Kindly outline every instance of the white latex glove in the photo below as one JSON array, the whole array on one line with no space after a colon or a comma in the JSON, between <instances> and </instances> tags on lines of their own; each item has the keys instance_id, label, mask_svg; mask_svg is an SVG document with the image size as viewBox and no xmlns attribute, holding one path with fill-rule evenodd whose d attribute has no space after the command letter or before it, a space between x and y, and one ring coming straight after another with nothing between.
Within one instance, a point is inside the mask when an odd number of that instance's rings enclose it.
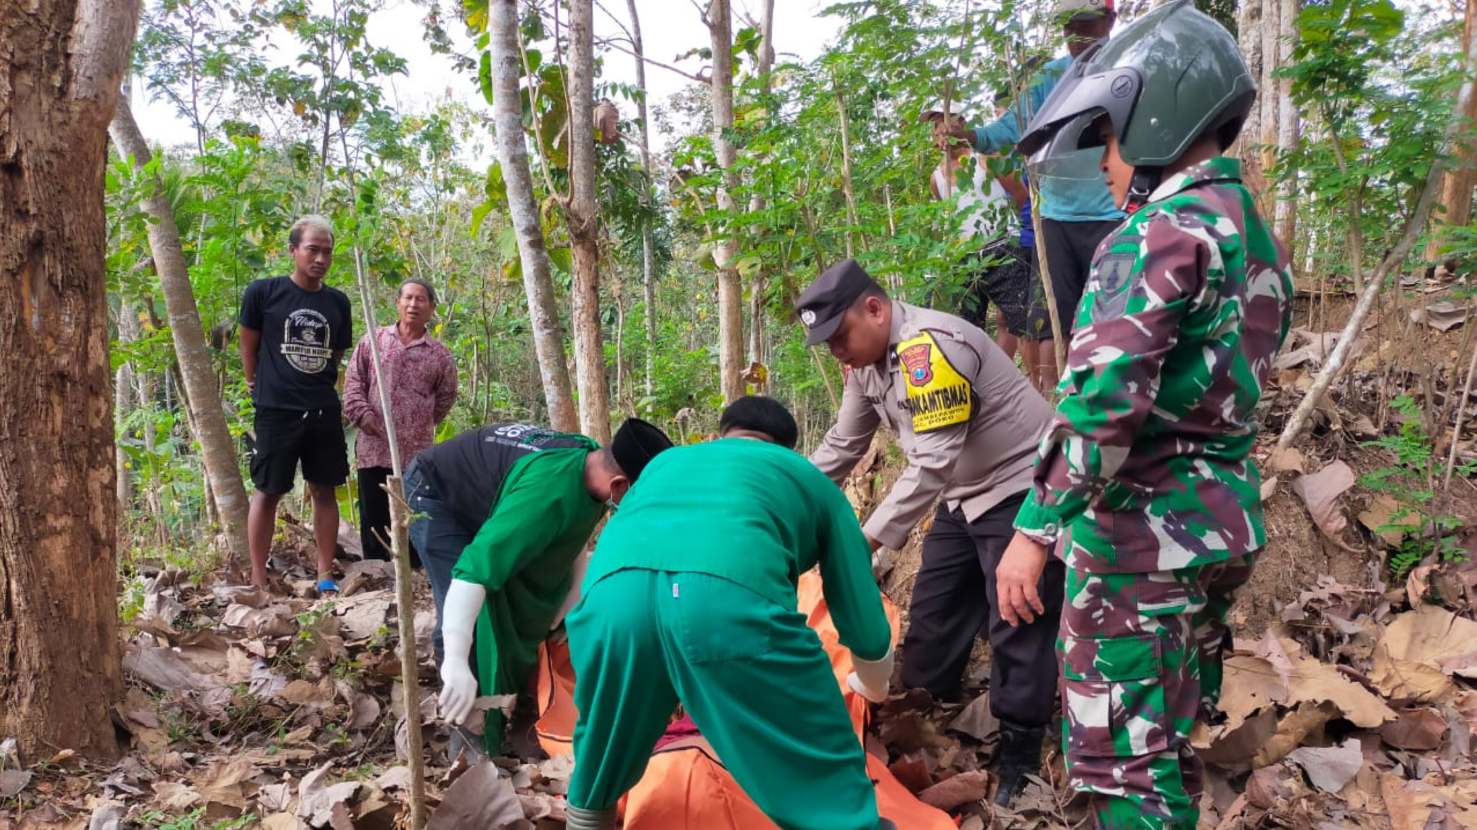
<instances>
[{"instance_id":1,"label":"white latex glove","mask_svg":"<svg viewBox=\"0 0 1477 830\"><path fill-rule=\"evenodd\" d=\"M440 672L443 688L439 697L440 709L443 719L453 724L461 724L470 712L478 693L478 685L470 666L470 654L477 617L485 603L486 592L483 587L474 583L453 579L445 598L442 611L442 628L444 656Z\"/></svg>"},{"instance_id":2,"label":"white latex glove","mask_svg":"<svg viewBox=\"0 0 1477 830\"><path fill-rule=\"evenodd\" d=\"M883 657L875 661L866 661L853 655L854 670L847 676L847 684L850 689L873 703L881 703L887 699L890 681L894 664L894 652L891 648Z\"/></svg>"}]
</instances>

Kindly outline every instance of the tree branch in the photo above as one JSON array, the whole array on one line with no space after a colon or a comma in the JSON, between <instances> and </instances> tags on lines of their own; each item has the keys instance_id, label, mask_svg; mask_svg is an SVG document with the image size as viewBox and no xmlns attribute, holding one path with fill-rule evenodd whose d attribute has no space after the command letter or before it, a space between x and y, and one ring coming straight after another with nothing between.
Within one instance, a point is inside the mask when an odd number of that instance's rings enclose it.
<instances>
[{"instance_id":1,"label":"tree branch","mask_svg":"<svg viewBox=\"0 0 1477 830\"><path fill-rule=\"evenodd\" d=\"M629 48L622 45L616 40L601 38L596 41L603 46L609 46L632 57L638 57L646 63L672 72L695 82L706 84L710 82L709 78L703 77L699 74L693 74L679 68L636 53Z\"/></svg>"},{"instance_id":2,"label":"tree branch","mask_svg":"<svg viewBox=\"0 0 1477 830\"><path fill-rule=\"evenodd\" d=\"M1477 71L1477 38L1474 38L1466 53L1462 85L1459 89L1456 102L1416 206L1397 243L1381 261L1365 286L1354 311L1341 333L1338 343L1308 392L1287 423L1277 442L1278 449L1288 447L1298 437L1321 398L1342 370L1356 337L1373 306L1387 276L1406 259L1426 223L1442 176L1456 139L1466 122L1465 113L1474 96L1474 75Z\"/></svg>"}]
</instances>

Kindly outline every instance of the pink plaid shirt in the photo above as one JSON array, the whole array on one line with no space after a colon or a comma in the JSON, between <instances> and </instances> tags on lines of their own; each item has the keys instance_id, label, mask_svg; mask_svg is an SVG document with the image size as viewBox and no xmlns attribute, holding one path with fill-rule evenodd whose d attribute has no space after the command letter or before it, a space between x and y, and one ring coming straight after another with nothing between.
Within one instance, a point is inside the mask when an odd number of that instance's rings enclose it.
<instances>
[{"instance_id":1,"label":"pink plaid shirt","mask_svg":"<svg viewBox=\"0 0 1477 830\"><path fill-rule=\"evenodd\" d=\"M450 412L457 395L457 373L450 350L427 334L407 344L402 343L395 324L381 328L376 332L382 365L391 387L390 396L402 465L408 465L415 454L431 446L434 441L435 427ZM367 333L355 348L346 373L342 408L345 418L360 429L356 442L357 468L391 467L390 451L384 428Z\"/></svg>"}]
</instances>

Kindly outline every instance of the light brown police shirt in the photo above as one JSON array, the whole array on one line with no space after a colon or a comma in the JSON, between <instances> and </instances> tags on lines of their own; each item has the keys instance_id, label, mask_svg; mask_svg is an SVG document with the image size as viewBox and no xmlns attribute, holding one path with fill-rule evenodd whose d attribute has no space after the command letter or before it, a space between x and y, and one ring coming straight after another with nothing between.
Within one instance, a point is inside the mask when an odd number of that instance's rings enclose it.
<instances>
[{"instance_id":1,"label":"light brown police shirt","mask_svg":"<svg viewBox=\"0 0 1477 830\"><path fill-rule=\"evenodd\" d=\"M940 495L949 509L959 509L971 522L1006 499L1029 488L1038 440L1051 419L1052 409L1005 354L979 327L946 313L893 301L888 356L877 365L854 368L847 379L838 419L809 459L839 485L866 451L878 426L884 422L896 433L910 466L863 526L868 536L891 548L901 547L910 531Z\"/></svg>"}]
</instances>

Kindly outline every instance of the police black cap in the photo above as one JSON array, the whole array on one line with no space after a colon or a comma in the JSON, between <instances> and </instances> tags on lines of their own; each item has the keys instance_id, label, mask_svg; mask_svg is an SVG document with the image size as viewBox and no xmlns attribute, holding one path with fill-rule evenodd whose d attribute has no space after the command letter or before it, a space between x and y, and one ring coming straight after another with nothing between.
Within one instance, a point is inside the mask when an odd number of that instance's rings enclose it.
<instances>
[{"instance_id":1,"label":"police black cap","mask_svg":"<svg viewBox=\"0 0 1477 830\"><path fill-rule=\"evenodd\" d=\"M801 294L796 303L796 309L807 330L806 345L813 346L825 342L837 331L845 313L859 297L871 290L886 296L881 288L854 259L847 259L826 270Z\"/></svg>"}]
</instances>

